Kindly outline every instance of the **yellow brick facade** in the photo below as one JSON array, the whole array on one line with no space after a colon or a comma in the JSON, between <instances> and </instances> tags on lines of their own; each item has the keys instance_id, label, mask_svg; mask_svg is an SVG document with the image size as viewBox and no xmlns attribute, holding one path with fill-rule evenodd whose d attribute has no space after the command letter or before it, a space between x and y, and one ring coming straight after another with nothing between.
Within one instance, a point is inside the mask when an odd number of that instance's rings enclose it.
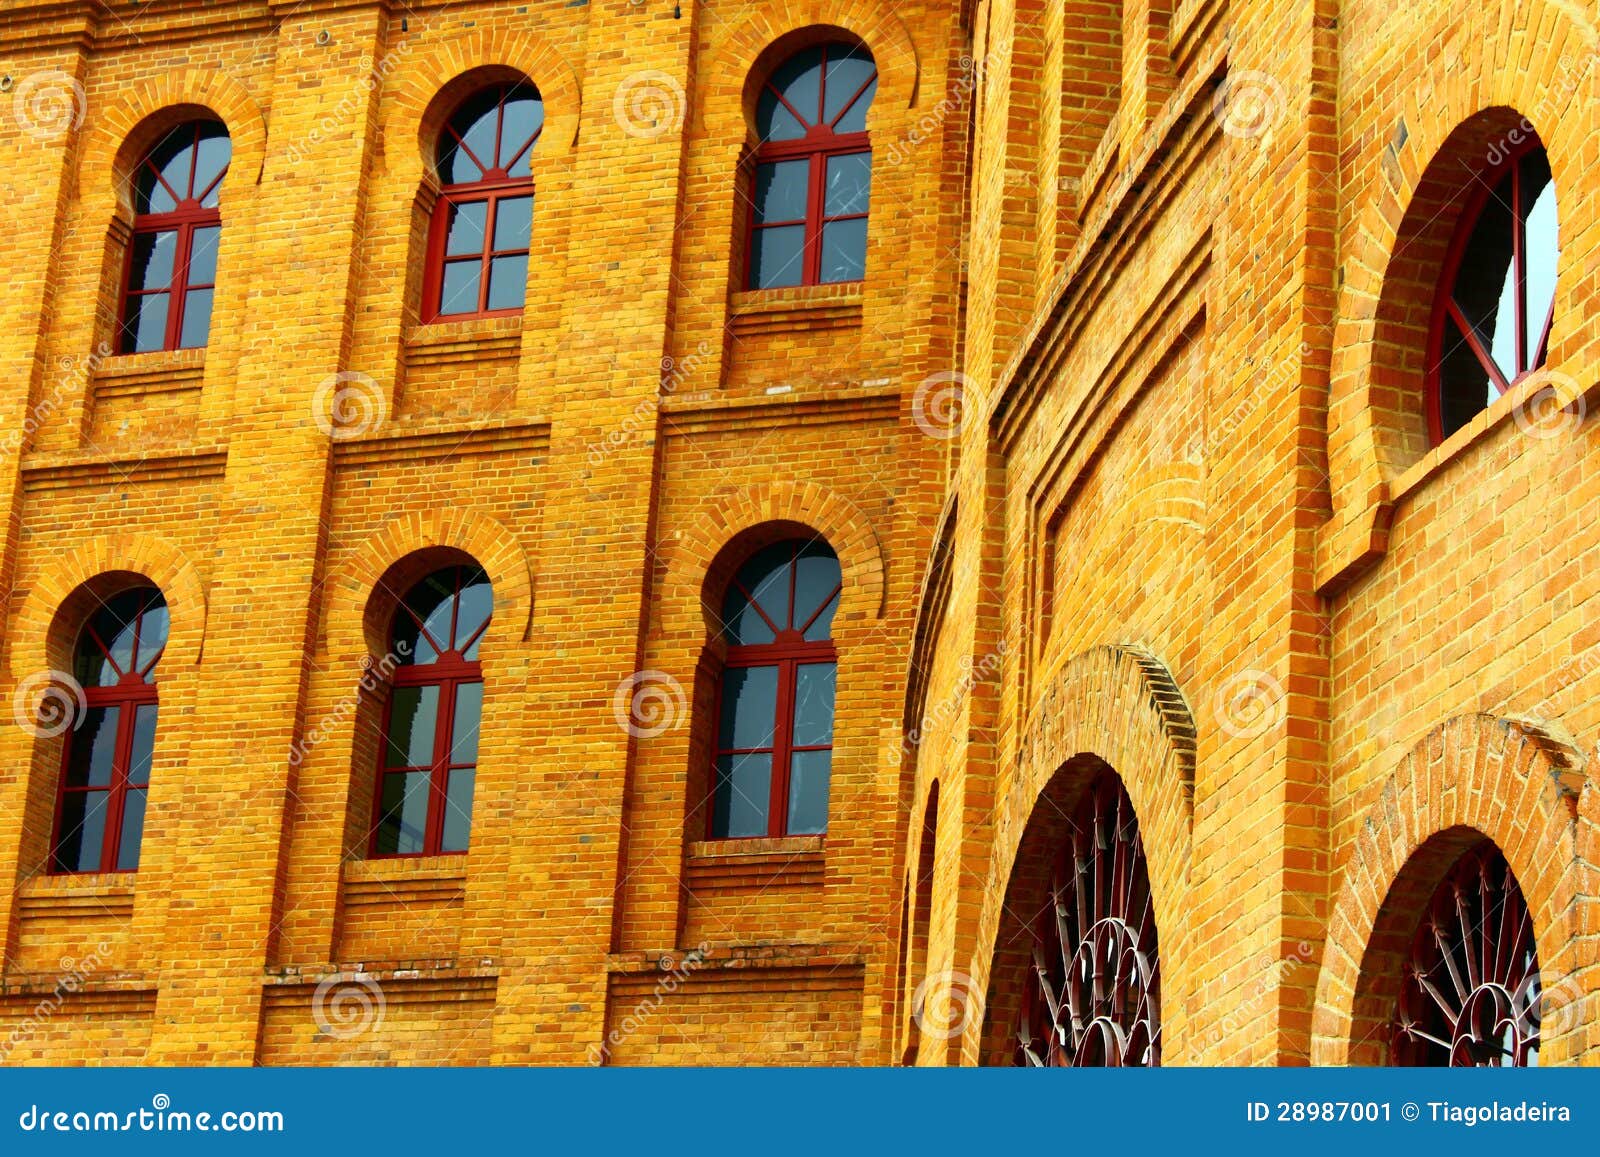
<instances>
[{"instance_id":1,"label":"yellow brick facade","mask_svg":"<svg viewBox=\"0 0 1600 1157\"><path fill-rule=\"evenodd\" d=\"M530 1064L974 1063L1004 1059L1017 953L1007 888L1034 873L1039 818L1070 807L1091 766L1116 770L1139 816L1161 942L1164 1063L1381 1062L1405 945L1442 854L1476 830L1500 846L1529 900L1547 1002L1542 1062L1597 1058L1600 670L1596 346L1600 10L1586 0L1387 6L1370 0L768 0L566 0L438 4L163 0L0 5L0 167L8 194L10 291L0 296L1 689L11 710L0 739L0 1050L6 1063ZM827 835L721 842L702 838L720 647L712 624L730 574L754 548L798 534L823 536L840 557L839 674ZM1525 115L1551 154L1563 241L1547 378L1518 388L1437 448L1425 437L1420 368L1448 198ZM879 69L867 273L863 282L749 292L741 275L755 83L790 51L841 35L869 47ZM496 609L482 648L485 700L469 854L385 861L366 855L392 593L439 566L468 560L489 572ZM72 642L95 600L140 579L161 589L172 615L139 871L57 876L46 871L63 739L38 727L39 678L71 667ZM452 105L480 85L525 75L544 98L526 304L520 317L420 322L435 143ZM204 350L112 355L133 165L159 134L200 110L224 122L232 142L215 310ZM930 991L954 1019L928 1031Z\"/></svg>"}]
</instances>

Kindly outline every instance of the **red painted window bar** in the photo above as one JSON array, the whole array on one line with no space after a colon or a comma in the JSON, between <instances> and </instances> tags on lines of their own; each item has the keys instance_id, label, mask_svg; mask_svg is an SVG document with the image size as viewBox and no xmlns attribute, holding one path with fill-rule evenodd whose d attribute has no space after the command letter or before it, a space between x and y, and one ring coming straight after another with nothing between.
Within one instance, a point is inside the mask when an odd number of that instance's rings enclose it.
<instances>
[{"instance_id":1,"label":"red painted window bar","mask_svg":"<svg viewBox=\"0 0 1600 1157\"><path fill-rule=\"evenodd\" d=\"M544 109L538 90L527 80L485 88L464 100L447 120L440 137L436 169L442 186L431 219L423 294L423 322L512 315L523 309L527 285L534 197L530 158L543 127Z\"/></svg>"},{"instance_id":2,"label":"red painted window bar","mask_svg":"<svg viewBox=\"0 0 1600 1157\"><path fill-rule=\"evenodd\" d=\"M1105 770L1091 784L1072 818L1068 835L1052 866L1050 901L1033 920L1033 957L1024 985L1014 1056L1016 1065L1035 1067L1096 1067L1157 1066L1160 1062L1159 962L1156 927L1145 857L1133 806L1118 776Z\"/></svg>"},{"instance_id":3,"label":"red painted window bar","mask_svg":"<svg viewBox=\"0 0 1600 1157\"><path fill-rule=\"evenodd\" d=\"M118 347L121 354L206 346L213 305L221 224L218 196L231 159L231 142L221 122L201 120L175 127L142 159L134 175L135 219L124 272L123 304Z\"/></svg>"},{"instance_id":4,"label":"red painted window bar","mask_svg":"<svg viewBox=\"0 0 1600 1157\"><path fill-rule=\"evenodd\" d=\"M396 665L384 714L370 853L374 858L465 853L469 842L483 696L479 649L492 612L492 589L484 570L460 565L438 571L411 588L394 615L390 649Z\"/></svg>"},{"instance_id":5,"label":"red painted window bar","mask_svg":"<svg viewBox=\"0 0 1600 1157\"><path fill-rule=\"evenodd\" d=\"M1435 444L1443 441L1546 361L1553 312L1559 252L1556 193L1547 156L1537 141L1528 141L1494 169L1484 174L1465 204L1444 265L1431 319L1426 386L1429 432Z\"/></svg>"},{"instance_id":6,"label":"red painted window bar","mask_svg":"<svg viewBox=\"0 0 1600 1157\"><path fill-rule=\"evenodd\" d=\"M1485 841L1459 858L1436 890L1413 938L1391 1034L1393 1064L1406 1066L1513 1067L1537 1065L1539 1052L1541 987L1533 924L1522 891L1503 855L1493 843Z\"/></svg>"},{"instance_id":7,"label":"red painted window bar","mask_svg":"<svg viewBox=\"0 0 1600 1157\"><path fill-rule=\"evenodd\" d=\"M84 691L84 708L66 735L53 827L50 866L51 873L130 872L138 868L158 710L155 668L168 639L168 611L160 591L149 587L126 590L110 598L88 619L76 646L74 676Z\"/></svg>"},{"instance_id":8,"label":"red painted window bar","mask_svg":"<svg viewBox=\"0 0 1600 1157\"><path fill-rule=\"evenodd\" d=\"M711 808L707 819L710 839L816 834L826 831L832 758L837 656L830 629L842 592L842 571L832 550L818 541L790 540L757 551L738 572L726 592L722 616L728 648L725 667L719 681Z\"/></svg>"},{"instance_id":9,"label":"red painted window bar","mask_svg":"<svg viewBox=\"0 0 1600 1157\"><path fill-rule=\"evenodd\" d=\"M746 253L746 285L753 289L854 281L864 278L872 160L865 120L878 83L876 65L864 46L832 43L803 50L781 63L762 86L757 102L757 126L760 142L755 153Z\"/></svg>"}]
</instances>

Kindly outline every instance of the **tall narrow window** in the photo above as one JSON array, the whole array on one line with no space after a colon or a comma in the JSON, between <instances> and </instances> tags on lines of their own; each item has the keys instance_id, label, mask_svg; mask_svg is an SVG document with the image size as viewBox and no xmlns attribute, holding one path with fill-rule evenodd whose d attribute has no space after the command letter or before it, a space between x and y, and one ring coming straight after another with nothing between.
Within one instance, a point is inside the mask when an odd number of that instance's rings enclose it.
<instances>
[{"instance_id":1,"label":"tall narrow window","mask_svg":"<svg viewBox=\"0 0 1600 1157\"><path fill-rule=\"evenodd\" d=\"M1521 889L1502 853L1488 840L1463 855L1440 883L1415 934L1403 981L1392 1034L1394 1064L1407 1066L1514 1067L1538 1065L1541 985L1533 924Z\"/></svg>"},{"instance_id":2,"label":"tall narrow window","mask_svg":"<svg viewBox=\"0 0 1600 1157\"><path fill-rule=\"evenodd\" d=\"M747 253L747 284L751 289L855 281L864 278L872 160L865 120L877 86L877 68L865 47L834 43L802 50L779 65L762 86L757 103L757 125L760 141L755 156Z\"/></svg>"},{"instance_id":3,"label":"tall narrow window","mask_svg":"<svg viewBox=\"0 0 1600 1157\"><path fill-rule=\"evenodd\" d=\"M1430 432L1435 442L1443 441L1546 361L1559 260L1556 193L1546 152L1535 141L1523 146L1497 168L1479 178L1480 187L1465 205L1447 258L1434 307L1428 359L1428 399Z\"/></svg>"},{"instance_id":4,"label":"tall narrow window","mask_svg":"<svg viewBox=\"0 0 1600 1157\"><path fill-rule=\"evenodd\" d=\"M133 177L135 215L125 274L119 352L128 353L203 347L207 342L213 303L221 225L218 195L231 158L231 142L221 122L196 120L173 129L142 159Z\"/></svg>"},{"instance_id":5,"label":"tall narrow window","mask_svg":"<svg viewBox=\"0 0 1600 1157\"><path fill-rule=\"evenodd\" d=\"M160 591L147 587L124 591L105 602L86 624L77 642L74 676L85 691L83 717L67 733L52 842L51 871L57 873L134 871L138 866L158 715L158 698L154 671L168 638L168 611Z\"/></svg>"},{"instance_id":6,"label":"tall narrow window","mask_svg":"<svg viewBox=\"0 0 1600 1157\"><path fill-rule=\"evenodd\" d=\"M479 568L460 566L437 571L411 589L395 613L390 644L397 664L385 713L371 852L376 857L466 852L469 840L483 694L479 648L492 611L492 590L486 574Z\"/></svg>"},{"instance_id":7,"label":"tall narrow window","mask_svg":"<svg viewBox=\"0 0 1600 1157\"><path fill-rule=\"evenodd\" d=\"M727 590L722 615L728 651L720 683L712 807L708 821L710 838L759 837L822 833L827 829L837 658L830 631L842 590L839 560L823 542L792 540L762 549L744 564Z\"/></svg>"},{"instance_id":8,"label":"tall narrow window","mask_svg":"<svg viewBox=\"0 0 1600 1157\"><path fill-rule=\"evenodd\" d=\"M424 291L423 321L515 314L524 304L528 274L534 192L530 158L545 121L540 92L528 81L486 87L468 98L452 113L441 133L436 164L442 187L432 217Z\"/></svg>"}]
</instances>

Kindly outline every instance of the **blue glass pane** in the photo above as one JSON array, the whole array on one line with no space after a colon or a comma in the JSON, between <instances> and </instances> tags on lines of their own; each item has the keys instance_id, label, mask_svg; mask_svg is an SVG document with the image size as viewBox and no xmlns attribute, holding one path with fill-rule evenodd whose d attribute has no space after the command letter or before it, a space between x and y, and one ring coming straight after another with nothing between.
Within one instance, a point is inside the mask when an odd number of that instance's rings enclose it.
<instances>
[{"instance_id":1,"label":"blue glass pane","mask_svg":"<svg viewBox=\"0 0 1600 1157\"><path fill-rule=\"evenodd\" d=\"M186 294L179 343L181 349L203 348L207 343L214 298L214 289L193 290Z\"/></svg>"},{"instance_id":2,"label":"blue glass pane","mask_svg":"<svg viewBox=\"0 0 1600 1157\"><path fill-rule=\"evenodd\" d=\"M150 588L138 588L121 592L106 600L92 616L79 641L78 653L82 662L80 682L87 682L83 675L93 675L98 685L114 685L119 674L133 671L135 639L141 612L160 598ZM108 670L100 661L101 655L108 652L116 670Z\"/></svg>"},{"instance_id":3,"label":"blue glass pane","mask_svg":"<svg viewBox=\"0 0 1600 1157\"><path fill-rule=\"evenodd\" d=\"M483 685L479 683L459 684L456 689L451 745L447 760L453 764L473 764L477 762L478 744L483 698Z\"/></svg>"},{"instance_id":4,"label":"blue glass pane","mask_svg":"<svg viewBox=\"0 0 1600 1157\"><path fill-rule=\"evenodd\" d=\"M761 140L781 141L799 139L805 136L807 126L785 107L776 94L764 85L758 98L757 117L758 134Z\"/></svg>"},{"instance_id":5,"label":"blue glass pane","mask_svg":"<svg viewBox=\"0 0 1600 1157\"><path fill-rule=\"evenodd\" d=\"M753 232L750 271L750 287L759 289L801 285L804 273L803 256L805 228L801 225L757 229Z\"/></svg>"},{"instance_id":6,"label":"blue glass pane","mask_svg":"<svg viewBox=\"0 0 1600 1157\"><path fill-rule=\"evenodd\" d=\"M825 833L827 826L829 789L831 773L831 750L793 752L791 759L787 824L786 833L794 835Z\"/></svg>"},{"instance_id":7,"label":"blue glass pane","mask_svg":"<svg viewBox=\"0 0 1600 1157\"><path fill-rule=\"evenodd\" d=\"M819 120L822 70L822 48L818 46L795 54L774 69L769 81L771 88L780 93L793 110L808 124L815 124ZM764 127L758 123L758 130L766 137Z\"/></svg>"},{"instance_id":8,"label":"blue glass pane","mask_svg":"<svg viewBox=\"0 0 1600 1157\"><path fill-rule=\"evenodd\" d=\"M1538 344L1543 333L1554 297L1560 253L1558 231L1556 191L1552 181L1546 156L1541 149L1523 160L1523 205L1528 206L1525 228L1526 287L1528 350L1529 364L1522 368L1531 369L1538 364Z\"/></svg>"},{"instance_id":9,"label":"blue glass pane","mask_svg":"<svg viewBox=\"0 0 1600 1157\"><path fill-rule=\"evenodd\" d=\"M440 315L478 313L482 263L480 259L474 258L468 260L448 263L444 266L439 311Z\"/></svg>"},{"instance_id":10,"label":"blue glass pane","mask_svg":"<svg viewBox=\"0 0 1600 1157\"><path fill-rule=\"evenodd\" d=\"M836 664L830 662L798 666L796 673L793 737L793 745L799 747L832 744L836 679Z\"/></svg>"},{"instance_id":11,"label":"blue glass pane","mask_svg":"<svg viewBox=\"0 0 1600 1157\"><path fill-rule=\"evenodd\" d=\"M474 768L457 768L449 771L446 790L447 800L442 830L441 851L456 852L468 850L476 773Z\"/></svg>"},{"instance_id":12,"label":"blue glass pane","mask_svg":"<svg viewBox=\"0 0 1600 1157\"><path fill-rule=\"evenodd\" d=\"M878 83L875 78L855 101L833 125L834 131L841 134L865 131L868 113L876 92Z\"/></svg>"},{"instance_id":13,"label":"blue glass pane","mask_svg":"<svg viewBox=\"0 0 1600 1157\"><path fill-rule=\"evenodd\" d=\"M124 796L123 817L116 862L117 870L128 871L136 869L139 864L146 807L146 789L138 788L127 791Z\"/></svg>"},{"instance_id":14,"label":"blue glass pane","mask_svg":"<svg viewBox=\"0 0 1600 1157\"><path fill-rule=\"evenodd\" d=\"M524 305L529 263L528 254L514 256L496 257L491 260L490 281L487 308L491 310L520 308Z\"/></svg>"},{"instance_id":15,"label":"blue glass pane","mask_svg":"<svg viewBox=\"0 0 1600 1157\"><path fill-rule=\"evenodd\" d=\"M192 122L175 127L160 140L149 154L150 165L158 172L168 188L180 201L190 196L190 182L194 156L195 126ZM164 211L156 207L157 201L167 196L165 189L158 194L152 194L152 211Z\"/></svg>"},{"instance_id":16,"label":"blue glass pane","mask_svg":"<svg viewBox=\"0 0 1600 1157\"><path fill-rule=\"evenodd\" d=\"M856 218L824 224L822 237L821 282L839 282L861 280L864 276L867 235L867 218Z\"/></svg>"},{"instance_id":17,"label":"blue glass pane","mask_svg":"<svg viewBox=\"0 0 1600 1157\"><path fill-rule=\"evenodd\" d=\"M722 698L718 745L720 750L766 748L773 746L777 700L778 668L774 666L727 668L722 677Z\"/></svg>"},{"instance_id":18,"label":"blue glass pane","mask_svg":"<svg viewBox=\"0 0 1600 1157\"><path fill-rule=\"evenodd\" d=\"M380 815L375 838L375 849L379 855L420 854L425 847L428 801L430 793L430 772L388 773L383 778Z\"/></svg>"},{"instance_id":19,"label":"blue glass pane","mask_svg":"<svg viewBox=\"0 0 1600 1157\"><path fill-rule=\"evenodd\" d=\"M530 245L533 197L502 198L495 207L494 249L498 251L527 249Z\"/></svg>"},{"instance_id":20,"label":"blue glass pane","mask_svg":"<svg viewBox=\"0 0 1600 1157\"><path fill-rule=\"evenodd\" d=\"M491 616L493 607L492 587L485 573L479 569L463 572L456 616L456 631L453 645L459 649L465 646L464 658L477 659L481 636L480 630Z\"/></svg>"},{"instance_id":21,"label":"blue glass pane","mask_svg":"<svg viewBox=\"0 0 1600 1157\"><path fill-rule=\"evenodd\" d=\"M201 127L201 137L196 158L192 195L203 199L201 203L206 207L216 207L221 184L214 189L210 188L227 166L231 158L231 143L222 125L213 122Z\"/></svg>"},{"instance_id":22,"label":"blue glass pane","mask_svg":"<svg viewBox=\"0 0 1600 1157\"><path fill-rule=\"evenodd\" d=\"M109 792L105 791L67 792L62 798L60 826L53 858L56 870L68 872L91 872L99 870L103 852Z\"/></svg>"},{"instance_id":23,"label":"blue glass pane","mask_svg":"<svg viewBox=\"0 0 1600 1157\"><path fill-rule=\"evenodd\" d=\"M170 622L169 610L163 600L146 607L139 628L137 666L150 679L155 678L153 665L159 657L167 642Z\"/></svg>"},{"instance_id":24,"label":"blue glass pane","mask_svg":"<svg viewBox=\"0 0 1600 1157\"><path fill-rule=\"evenodd\" d=\"M501 137L500 165L513 177L524 177L530 175L531 141L542 126L544 118L543 102L536 93L524 88L506 99Z\"/></svg>"},{"instance_id":25,"label":"blue glass pane","mask_svg":"<svg viewBox=\"0 0 1600 1157\"><path fill-rule=\"evenodd\" d=\"M824 123L833 124L845 107L875 74L876 67L869 53L863 48L850 48L840 45L833 45L829 47L825 82ZM861 103L870 103L871 93L862 93Z\"/></svg>"},{"instance_id":26,"label":"blue glass pane","mask_svg":"<svg viewBox=\"0 0 1600 1157\"><path fill-rule=\"evenodd\" d=\"M771 545L757 552L743 565L736 576L737 586L741 587L759 604L773 624L782 629L790 625L790 588L791 566L797 546L792 540Z\"/></svg>"},{"instance_id":27,"label":"blue glass pane","mask_svg":"<svg viewBox=\"0 0 1600 1157\"><path fill-rule=\"evenodd\" d=\"M136 706L127 780L132 784L143 784L149 781L158 717L158 707L155 703Z\"/></svg>"},{"instance_id":28,"label":"blue glass pane","mask_svg":"<svg viewBox=\"0 0 1600 1157\"><path fill-rule=\"evenodd\" d=\"M192 234L188 281L191 286L206 286L214 283L217 269L217 255L221 231L219 226L197 227Z\"/></svg>"},{"instance_id":29,"label":"blue glass pane","mask_svg":"<svg viewBox=\"0 0 1600 1157\"><path fill-rule=\"evenodd\" d=\"M1516 377L1515 352L1515 278L1511 208L1513 195L1511 174L1507 174L1488 198L1469 237L1453 291L1455 300L1479 339L1508 381Z\"/></svg>"},{"instance_id":30,"label":"blue glass pane","mask_svg":"<svg viewBox=\"0 0 1600 1157\"><path fill-rule=\"evenodd\" d=\"M69 734L65 781L67 787L106 787L112 782L120 709L115 707L93 707L83 711L83 723Z\"/></svg>"},{"instance_id":31,"label":"blue glass pane","mask_svg":"<svg viewBox=\"0 0 1600 1157\"><path fill-rule=\"evenodd\" d=\"M768 815L770 806L772 757L770 753L721 756L716 761L716 783L714 791L712 834L714 838L731 838L764 836L768 834Z\"/></svg>"},{"instance_id":32,"label":"blue glass pane","mask_svg":"<svg viewBox=\"0 0 1600 1157\"><path fill-rule=\"evenodd\" d=\"M146 232L135 234L132 245L133 249L129 280L129 292L166 288L170 285L176 255L178 234L171 229L157 232Z\"/></svg>"},{"instance_id":33,"label":"blue glass pane","mask_svg":"<svg viewBox=\"0 0 1600 1157\"><path fill-rule=\"evenodd\" d=\"M871 152L827 157L826 168L824 213L829 216L864 213L869 210L871 174Z\"/></svg>"},{"instance_id":34,"label":"blue glass pane","mask_svg":"<svg viewBox=\"0 0 1600 1157\"><path fill-rule=\"evenodd\" d=\"M166 292L139 296L130 296L127 300L122 329L121 353L132 353L162 350L165 346L169 296Z\"/></svg>"},{"instance_id":35,"label":"blue glass pane","mask_svg":"<svg viewBox=\"0 0 1600 1157\"><path fill-rule=\"evenodd\" d=\"M832 615L832 610L818 611L840 585L841 573L839 562L830 549L821 543L809 543L801 550L796 563L795 588L795 628L804 630L809 622L812 627L806 631L806 638L813 641L828 638Z\"/></svg>"},{"instance_id":36,"label":"blue glass pane","mask_svg":"<svg viewBox=\"0 0 1600 1157\"><path fill-rule=\"evenodd\" d=\"M388 746L385 765L391 767L425 767L432 764L438 715L439 687L432 685L421 687L395 687L392 694Z\"/></svg>"},{"instance_id":37,"label":"blue glass pane","mask_svg":"<svg viewBox=\"0 0 1600 1157\"><path fill-rule=\"evenodd\" d=\"M772 642L776 636L753 604L746 599L743 593L736 586L730 588L725 598L722 616L725 636L731 644L750 645Z\"/></svg>"},{"instance_id":38,"label":"blue glass pane","mask_svg":"<svg viewBox=\"0 0 1600 1157\"><path fill-rule=\"evenodd\" d=\"M451 205L446 238L445 252L447 256L457 256L471 254L481 254L483 250L488 207L487 201L473 201Z\"/></svg>"},{"instance_id":39,"label":"blue glass pane","mask_svg":"<svg viewBox=\"0 0 1600 1157\"><path fill-rule=\"evenodd\" d=\"M495 166L500 89L496 88L479 93L465 102L451 118L450 124L466 148L486 170ZM462 151L457 153L448 179L455 182L480 180L483 174L478 165Z\"/></svg>"},{"instance_id":40,"label":"blue glass pane","mask_svg":"<svg viewBox=\"0 0 1600 1157\"><path fill-rule=\"evenodd\" d=\"M758 164L754 181L755 221L759 223L805 220L809 177L810 161L805 159Z\"/></svg>"}]
</instances>

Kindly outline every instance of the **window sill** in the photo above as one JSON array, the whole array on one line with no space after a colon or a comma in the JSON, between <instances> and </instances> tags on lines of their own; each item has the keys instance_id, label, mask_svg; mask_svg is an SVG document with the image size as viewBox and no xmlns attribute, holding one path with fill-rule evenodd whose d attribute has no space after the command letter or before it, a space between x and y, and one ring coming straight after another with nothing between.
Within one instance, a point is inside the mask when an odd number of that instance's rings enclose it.
<instances>
[{"instance_id":1,"label":"window sill","mask_svg":"<svg viewBox=\"0 0 1600 1157\"><path fill-rule=\"evenodd\" d=\"M19 912L26 917L106 917L126 919L131 916L134 904L136 872L121 873L41 874L23 882L17 890Z\"/></svg>"},{"instance_id":2,"label":"window sill","mask_svg":"<svg viewBox=\"0 0 1600 1157\"><path fill-rule=\"evenodd\" d=\"M341 874L345 883L379 882L397 880L465 880L468 873L468 852L430 856L388 857L345 861Z\"/></svg>"},{"instance_id":3,"label":"window sill","mask_svg":"<svg viewBox=\"0 0 1600 1157\"><path fill-rule=\"evenodd\" d=\"M114 355L100 360L93 366L92 379L96 397L128 396L200 388L206 360L206 348L201 348Z\"/></svg>"},{"instance_id":4,"label":"window sill","mask_svg":"<svg viewBox=\"0 0 1600 1157\"><path fill-rule=\"evenodd\" d=\"M457 320L438 320L414 325L405 336L406 349L424 349L442 345L446 346L460 343L503 340L509 337L519 338L523 328L524 317L522 311L512 314L483 317L474 317Z\"/></svg>"},{"instance_id":5,"label":"window sill","mask_svg":"<svg viewBox=\"0 0 1600 1157\"><path fill-rule=\"evenodd\" d=\"M859 307L863 293L864 281L854 281L765 289L736 291L730 295L730 314L735 317L766 313L811 309L823 309L853 304Z\"/></svg>"},{"instance_id":6,"label":"window sill","mask_svg":"<svg viewBox=\"0 0 1600 1157\"><path fill-rule=\"evenodd\" d=\"M792 837L694 841L689 845L685 873L685 884L691 892L724 892L766 888L774 884L789 886L821 886L824 881L825 859L825 837L821 835Z\"/></svg>"}]
</instances>

